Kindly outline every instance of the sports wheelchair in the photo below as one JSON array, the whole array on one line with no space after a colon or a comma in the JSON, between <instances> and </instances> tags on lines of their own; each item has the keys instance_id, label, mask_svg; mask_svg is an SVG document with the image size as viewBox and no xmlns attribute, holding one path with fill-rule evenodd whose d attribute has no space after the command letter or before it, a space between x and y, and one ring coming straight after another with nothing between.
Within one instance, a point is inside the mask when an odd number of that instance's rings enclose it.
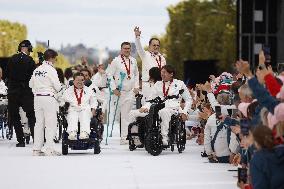
<instances>
[{"instance_id":1,"label":"sports wheelchair","mask_svg":"<svg viewBox=\"0 0 284 189\"><path fill-rule=\"evenodd\" d=\"M159 155L162 151L167 148L171 148L171 151L174 151L174 145L176 144L179 153L182 153L185 149L186 139L186 135L185 124L181 119L179 114L172 115L169 127L168 137L169 141L167 146L163 145L162 141L161 128L160 124L161 122L158 112L165 107L165 101L169 99L178 98L178 94L173 96L169 96L162 100L158 97L148 102L152 103L148 115L144 117L138 117L137 120L129 125L128 131L129 148L131 152L137 148L142 148L145 146L146 151L152 155L155 156ZM131 129L134 125L138 127L138 133L131 133ZM135 144L135 139L138 135L141 145L137 146ZM179 93L182 94L182 91Z\"/></svg>"},{"instance_id":2,"label":"sports wheelchair","mask_svg":"<svg viewBox=\"0 0 284 189\"><path fill-rule=\"evenodd\" d=\"M62 138L62 154L67 156L68 152L68 148L70 148L73 150L81 150L94 149L94 154L98 154L101 152L100 143L102 139L103 129L102 118L101 120L102 113L101 108L97 109L97 115L92 118L90 123L91 131L88 139L79 139L80 128L80 124L78 121L78 127L77 140L70 140L68 139L69 133L68 135L67 128L68 126L66 118L68 109L70 105L69 103L65 103L64 107L63 108L63 118L62 125L63 129Z\"/></svg>"}]
</instances>

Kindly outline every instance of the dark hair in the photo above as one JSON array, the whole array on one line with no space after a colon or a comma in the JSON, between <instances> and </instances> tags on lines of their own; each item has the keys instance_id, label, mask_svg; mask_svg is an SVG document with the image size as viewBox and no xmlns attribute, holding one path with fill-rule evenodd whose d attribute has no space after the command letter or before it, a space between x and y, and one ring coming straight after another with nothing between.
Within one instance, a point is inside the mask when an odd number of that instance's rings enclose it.
<instances>
[{"instance_id":1,"label":"dark hair","mask_svg":"<svg viewBox=\"0 0 284 189\"><path fill-rule=\"evenodd\" d=\"M155 38L151 38L149 41L149 46L150 46L153 40L157 40L159 43L160 45L160 40L159 39L154 37Z\"/></svg>"},{"instance_id":2,"label":"dark hair","mask_svg":"<svg viewBox=\"0 0 284 189\"><path fill-rule=\"evenodd\" d=\"M69 78L73 77L73 75L72 68L70 67L68 68L66 68L64 73L64 77L68 80Z\"/></svg>"},{"instance_id":3,"label":"dark hair","mask_svg":"<svg viewBox=\"0 0 284 189\"><path fill-rule=\"evenodd\" d=\"M77 72L73 75L73 79L74 81L76 77L81 76L85 78L83 74L84 73L78 72Z\"/></svg>"},{"instance_id":4,"label":"dark hair","mask_svg":"<svg viewBox=\"0 0 284 189\"><path fill-rule=\"evenodd\" d=\"M56 69L60 83L64 83L64 77L63 70L60 68L56 67L55 69Z\"/></svg>"},{"instance_id":5,"label":"dark hair","mask_svg":"<svg viewBox=\"0 0 284 189\"><path fill-rule=\"evenodd\" d=\"M81 70L81 72L86 71L84 72L88 72L89 77L91 77L91 73L89 69L85 68Z\"/></svg>"},{"instance_id":6,"label":"dark hair","mask_svg":"<svg viewBox=\"0 0 284 189\"><path fill-rule=\"evenodd\" d=\"M256 100L255 102L253 102L248 106L247 111L247 117L250 119L254 116L255 112L256 109L259 104Z\"/></svg>"},{"instance_id":7,"label":"dark hair","mask_svg":"<svg viewBox=\"0 0 284 189\"><path fill-rule=\"evenodd\" d=\"M149 75L150 79L154 81L155 84L157 81L161 81L162 80L161 75L160 69L157 67L152 67L149 71Z\"/></svg>"},{"instance_id":8,"label":"dark hair","mask_svg":"<svg viewBox=\"0 0 284 189\"><path fill-rule=\"evenodd\" d=\"M124 45L129 45L131 48L131 44L128 42L125 42L121 43L121 50Z\"/></svg>"},{"instance_id":9,"label":"dark hair","mask_svg":"<svg viewBox=\"0 0 284 189\"><path fill-rule=\"evenodd\" d=\"M252 132L253 136L254 139L261 148L265 148L271 150L272 150L275 144L274 145L274 140L272 130L266 126L261 125L254 128Z\"/></svg>"},{"instance_id":10,"label":"dark hair","mask_svg":"<svg viewBox=\"0 0 284 189\"><path fill-rule=\"evenodd\" d=\"M44 60L48 61L49 59L54 58L58 56L58 53L55 51L51 49L47 49L44 53Z\"/></svg>"},{"instance_id":11,"label":"dark hair","mask_svg":"<svg viewBox=\"0 0 284 189\"><path fill-rule=\"evenodd\" d=\"M176 73L175 68L171 65L164 65L161 70L164 69L168 72L168 73L173 74L173 79L175 77Z\"/></svg>"}]
</instances>

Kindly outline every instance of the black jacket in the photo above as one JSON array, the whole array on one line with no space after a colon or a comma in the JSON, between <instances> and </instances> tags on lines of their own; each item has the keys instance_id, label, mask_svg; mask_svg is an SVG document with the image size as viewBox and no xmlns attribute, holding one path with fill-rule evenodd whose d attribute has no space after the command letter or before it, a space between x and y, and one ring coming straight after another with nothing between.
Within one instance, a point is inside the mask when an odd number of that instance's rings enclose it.
<instances>
[{"instance_id":1,"label":"black jacket","mask_svg":"<svg viewBox=\"0 0 284 189\"><path fill-rule=\"evenodd\" d=\"M7 70L8 88L8 94L19 93L23 93L28 92L26 93L31 93L31 89L29 87L29 81L31 77L36 66L34 60L29 56L23 53L20 53L13 55L10 59L7 66Z\"/></svg>"}]
</instances>

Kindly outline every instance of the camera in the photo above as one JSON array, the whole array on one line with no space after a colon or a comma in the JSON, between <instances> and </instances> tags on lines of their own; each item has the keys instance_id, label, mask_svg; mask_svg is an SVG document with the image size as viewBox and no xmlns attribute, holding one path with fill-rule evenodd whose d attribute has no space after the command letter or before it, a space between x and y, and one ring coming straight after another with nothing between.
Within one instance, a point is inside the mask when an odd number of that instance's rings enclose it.
<instances>
[{"instance_id":1,"label":"camera","mask_svg":"<svg viewBox=\"0 0 284 189\"><path fill-rule=\"evenodd\" d=\"M250 127L249 124L250 124L249 120L245 119L241 119L240 122L241 134L245 136L248 136L249 135L249 131Z\"/></svg>"},{"instance_id":2,"label":"camera","mask_svg":"<svg viewBox=\"0 0 284 189\"><path fill-rule=\"evenodd\" d=\"M239 182L247 183L247 176L248 178L247 173L247 168L238 168L238 182L241 183Z\"/></svg>"},{"instance_id":3,"label":"camera","mask_svg":"<svg viewBox=\"0 0 284 189\"><path fill-rule=\"evenodd\" d=\"M271 63L270 47L270 46L266 44L264 44L262 48L262 49L264 53L265 59L265 64L267 68Z\"/></svg>"},{"instance_id":4,"label":"camera","mask_svg":"<svg viewBox=\"0 0 284 189\"><path fill-rule=\"evenodd\" d=\"M281 72L284 72L284 63L278 63L277 67L277 71L279 75Z\"/></svg>"}]
</instances>

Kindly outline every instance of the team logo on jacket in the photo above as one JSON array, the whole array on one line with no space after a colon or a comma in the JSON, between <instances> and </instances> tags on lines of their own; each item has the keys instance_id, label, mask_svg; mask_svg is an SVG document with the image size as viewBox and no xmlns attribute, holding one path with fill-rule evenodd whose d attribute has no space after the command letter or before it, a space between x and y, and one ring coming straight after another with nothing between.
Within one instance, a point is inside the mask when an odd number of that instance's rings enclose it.
<instances>
[{"instance_id":1,"label":"team logo on jacket","mask_svg":"<svg viewBox=\"0 0 284 189\"><path fill-rule=\"evenodd\" d=\"M41 71L37 70L39 71L35 71L35 77L38 77L36 76L41 77L45 77L47 72L45 71Z\"/></svg>"}]
</instances>

